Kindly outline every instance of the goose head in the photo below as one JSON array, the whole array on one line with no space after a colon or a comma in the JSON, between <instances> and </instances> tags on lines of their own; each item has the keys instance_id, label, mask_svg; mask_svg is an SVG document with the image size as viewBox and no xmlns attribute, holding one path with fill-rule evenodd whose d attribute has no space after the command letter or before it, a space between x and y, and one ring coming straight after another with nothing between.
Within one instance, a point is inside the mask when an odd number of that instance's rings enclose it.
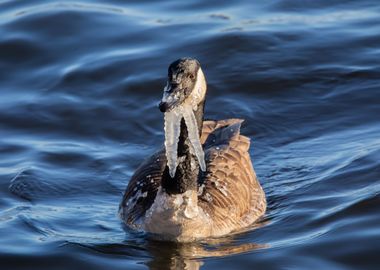
<instances>
[{"instance_id":1,"label":"goose head","mask_svg":"<svg viewBox=\"0 0 380 270\"><path fill-rule=\"evenodd\" d=\"M203 172L206 168L203 149L200 140L203 118L204 101L206 92L206 81L202 70L198 61L192 58L182 58L171 63L168 69L168 74L167 83L164 89L163 98L159 105L160 110L164 112L165 146L168 170L171 178L175 178L178 165L183 163L184 168L189 164L194 164L192 171L198 171L198 163ZM184 175L177 174L177 178L184 178Z\"/></svg>"},{"instance_id":2,"label":"goose head","mask_svg":"<svg viewBox=\"0 0 380 270\"><path fill-rule=\"evenodd\" d=\"M168 69L168 76L166 86L165 86L162 100L159 104L159 109L163 112L168 112L177 107L186 104L191 105L194 111L196 111L200 103L204 100L206 92L206 82L204 74L198 61L193 58L181 58L171 63Z\"/></svg>"}]
</instances>

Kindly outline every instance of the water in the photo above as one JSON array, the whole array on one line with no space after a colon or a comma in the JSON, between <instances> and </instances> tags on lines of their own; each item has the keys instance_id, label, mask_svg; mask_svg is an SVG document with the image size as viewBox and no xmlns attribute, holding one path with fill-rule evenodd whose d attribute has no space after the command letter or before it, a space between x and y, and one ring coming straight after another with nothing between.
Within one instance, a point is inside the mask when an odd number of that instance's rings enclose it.
<instances>
[{"instance_id":1,"label":"water","mask_svg":"<svg viewBox=\"0 0 380 270\"><path fill-rule=\"evenodd\" d=\"M380 122L380 6L377 1L299 1L293 0L251 1L245 0L228 2L191 0L186 2L172 1L88 1L2 1L0 6L0 264L2 269L306 269L379 269L380 231ZM118 204L131 175L141 161L163 143L163 115L157 108L165 83L166 70L170 62L182 56L193 56L200 60L209 83L206 117L217 119L238 117L246 119L242 132L252 138L251 153L256 170L267 196L269 206L265 220L255 230L234 236L185 245L151 241L143 235L125 231L117 215Z\"/></svg>"}]
</instances>

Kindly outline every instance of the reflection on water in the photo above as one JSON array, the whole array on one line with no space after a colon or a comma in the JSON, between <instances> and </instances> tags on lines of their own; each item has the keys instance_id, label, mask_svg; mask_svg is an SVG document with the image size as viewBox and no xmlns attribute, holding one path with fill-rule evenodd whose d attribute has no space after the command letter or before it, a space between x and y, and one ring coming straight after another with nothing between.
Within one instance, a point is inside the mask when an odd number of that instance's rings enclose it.
<instances>
[{"instance_id":1,"label":"reflection on water","mask_svg":"<svg viewBox=\"0 0 380 270\"><path fill-rule=\"evenodd\" d=\"M147 246L148 251L150 252L153 258L147 262L149 269L175 269L198 270L206 262L202 259L224 257L251 251L266 247L263 245L258 245L251 243L236 245L226 242L220 242L221 246L215 246L211 249L204 245L196 243L179 244L177 243L165 243L166 247L166 251L162 253L161 242L158 246L153 244ZM214 242L213 245L217 245Z\"/></svg>"},{"instance_id":2,"label":"reflection on water","mask_svg":"<svg viewBox=\"0 0 380 270\"><path fill-rule=\"evenodd\" d=\"M129 239L125 240L123 244L76 244L104 254L116 254L124 256L131 256L143 252L146 259L144 263L152 270L163 269L179 269L194 270L199 269L206 263L207 258L222 258L238 254L241 254L260 249L268 248L269 246L264 244L242 243L233 236L227 236L216 239L207 239L200 242L184 243L166 242L151 240L148 238L144 238L137 240L133 240Z\"/></svg>"},{"instance_id":3,"label":"reflection on water","mask_svg":"<svg viewBox=\"0 0 380 270\"><path fill-rule=\"evenodd\" d=\"M0 266L12 269L83 269L253 269L377 269L380 264L380 219L378 208L380 201L380 127L379 123L380 53L380 7L376 1L292 1L286 0L254 1L243 0L226 2L193 0L182 2L168 0L158 1L83 0L79 1L31 0L27 1L0 1ZM201 61L209 86L205 115L209 119L244 118L242 132L252 139L251 154L254 166L268 199L268 212L260 227L224 238L189 244L179 244L149 241L146 235L125 231L117 215L118 206L125 188L135 168L163 142L163 118L156 106L162 95L168 63L182 56L193 56Z\"/></svg>"},{"instance_id":4,"label":"reflection on water","mask_svg":"<svg viewBox=\"0 0 380 270\"><path fill-rule=\"evenodd\" d=\"M217 258L224 257L251 252L258 249L268 248L270 246L265 244L246 243L238 241L234 235L224 237L208 239L199 242L189 243L181 243L148 241L146 247L152 258L151 260L147 262L149 269L187 269L191 270L198 269L206 263L204 259L211 258ZM265 224L266 223L259 223L257 224L250 227L252 228L247 228L247 231L255 229ZM166 248L163 253L162 246L164 244Z\"/></svg>"}]
</instances>

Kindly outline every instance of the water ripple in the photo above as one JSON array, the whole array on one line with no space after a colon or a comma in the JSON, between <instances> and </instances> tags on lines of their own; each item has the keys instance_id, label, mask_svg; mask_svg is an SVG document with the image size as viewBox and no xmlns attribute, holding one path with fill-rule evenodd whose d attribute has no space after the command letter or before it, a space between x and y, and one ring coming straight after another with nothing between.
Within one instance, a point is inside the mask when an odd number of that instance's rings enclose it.
<instances>
[{"instance_id":1,"label":"water ripple","mask_svg":"<svg viewBox=\"0 0 380 270\"><path fill-rule=\"evenodd\" d=\"M48 1L35 0L31 1L0 1L0 93L0 226L1 232L0 263L11 269L50 269L53 264L58 269L148 269L251 269L253 264L260 269L376 269L380 262L377 254L380 249L378 204L380 191L379 89L380 85L379 7L375 1L281 1L252 2L243 0L229 2L192 0L185 3L167 0L158 2L142 1ZM266 217L250 231L190 244L177 244L151 241L145 234L126 231L117 215L119 201L130 177L141 161L163 143L163 122L157 104L162 95L168 63L181 56L195 56L203 64L209 87L205 117L215 119L244 118L242 132L251 138L251 153L255 169L267 195L268 209Z\"/></svg>"}]
</instances>

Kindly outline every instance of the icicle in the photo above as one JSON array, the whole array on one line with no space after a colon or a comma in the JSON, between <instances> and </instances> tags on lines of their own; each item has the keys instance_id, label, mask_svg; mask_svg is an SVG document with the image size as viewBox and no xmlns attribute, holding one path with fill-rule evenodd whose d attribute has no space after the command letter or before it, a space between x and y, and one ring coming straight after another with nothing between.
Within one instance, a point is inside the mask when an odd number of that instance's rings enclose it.
<instances>
[{"instance_id":1,"label":"icicle","mask_svg":"<svg viewBox=\"0 0 380 270\"><path fill-rule=\"evenodd\" d=\"M191 145L198 160L201 170L204 171L206 170L206 166L205 162L203 149L200 140L197 123L192 107L189 105L184 105L173 109L169 112L165 112L165 146L167 161L167 165L169 169L170 176L173 178L175 174L178 163L178 144L180 133L180 128L182 116L185 120L185 122L188 132L188 137Z\"/></svg>"},{"instance_id":2,"label":"icicle","mask_svg":"<svg viewBox=\"0 0 380 270\"><path fill-rule=\"evenodd\" d=\"M165 147L167 160L167 164L169 168L169 172L172 179L175 175L177 164L177 155L178 143L180 132L180 127L182 116L179 110L175 108L169 112L165 112Z\"/></svg>"},{"instance_id":3,"label":"icicle","mask_svg":"<svg viewBox=\"0 0 380 270\"><path fill-rule=\"evenodd\" d=\"M200 165L201 170L204 171L206 170L206 166L205 162L203 149L200 140L198 128L196 119L193 110L191 106L186 105L182 107L182 113L185 120L186 125L190 142L194 150L196 156Z\"/></svg>"}]
</instances>

